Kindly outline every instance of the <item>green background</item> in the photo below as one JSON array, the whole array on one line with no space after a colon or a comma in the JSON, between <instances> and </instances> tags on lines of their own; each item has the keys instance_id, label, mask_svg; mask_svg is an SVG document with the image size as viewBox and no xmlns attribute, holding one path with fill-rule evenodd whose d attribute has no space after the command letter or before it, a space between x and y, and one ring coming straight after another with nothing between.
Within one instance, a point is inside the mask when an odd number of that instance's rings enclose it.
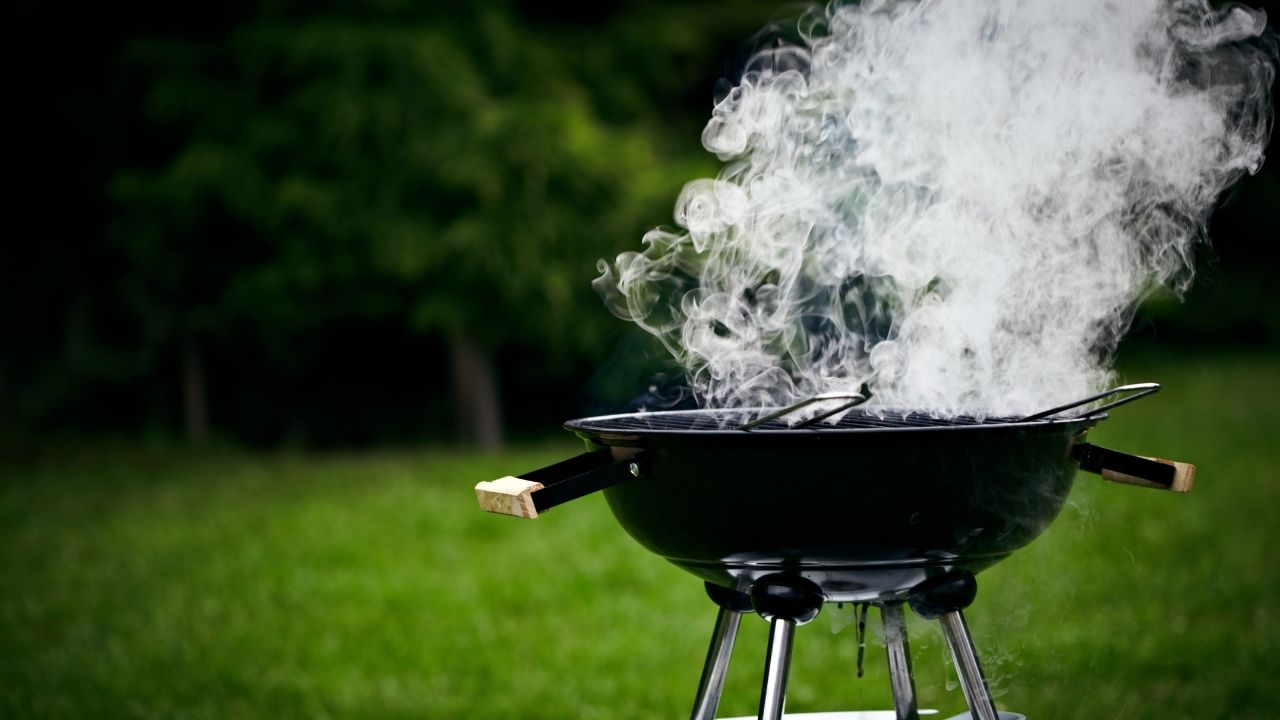
<instances>
[{"instance_id":1,"label":"green background","mask_svg":"<svg viewBox=\"0 0 1280 720\"><path fill-rule=\"evenodd\" d=\"M663 367L652 347L606 312L589 285L599 260L639 246L645 230L672 222L673 201L685 181L717 172L718 162L699 146L700 127L753 50L791 36L800 6L750 0L601 3L582 8L535 2L428 3L243 0L194 8L149 2L58 4L17 2L3 9L10 222L0 255L0 437L115 435L157 443L211 438L258 446L347 447L441 440L499 445L503 435L538 435L567 417L625 407ZM1147 303L1126 348L1143 343L1185 349L1275 346L1280 338L1280 309L1273 300L1280 170L1273 162L1232 188L1209 228L1214 242L1199 249L1200 279L1185 303L1163 297ZM490 414L500 430L484 432L478 415Z\"/></svg>"},{"instance_id":2,"label":"green background","mask_svg":"<svg viewBox=\"0 0 1280 720\"><path fill-rule=\"evenodd\" d=\"M556 429L566 417L623 407L667 367L651 345L607 314L589 286L597 260L637 246L647 228L668 223L679 187L718 168L697 140L713 101L754 49L784 36L796 9L769 2L441 3L245 0L197 6L152 3L7 3L2 12L6 214L0 273L0 717L254 718L258 717L673 718L687 714L714 614L697 581L642 550L614 524L599 496L569 504L530 524L476 510L472 485L564 458L580 448ZM1094 434L1107 447L1198 463L1198 485L1189 497L1113 485L1082 474L1062 515L1038 542L984 574L969 618L1001 705L1036 718L1272 718L1280 716L1280 450L1280 309L1275 301L1280 169L1274 162L1237 184L1213 218L1196 285L1184 301L1159 296L1145 303L1120 354L1121 380L1163 382L1163 393L1120 410ZM889 708L888 680L874 631L864 680L855 680L849 611L830 608L799 633L788 707L797 711ZM921 701L949 716L963 707L937 630L910 620ZM753 714L764 647L764 623L745 620L722 713Z\"/></svg>"}]
</instances>

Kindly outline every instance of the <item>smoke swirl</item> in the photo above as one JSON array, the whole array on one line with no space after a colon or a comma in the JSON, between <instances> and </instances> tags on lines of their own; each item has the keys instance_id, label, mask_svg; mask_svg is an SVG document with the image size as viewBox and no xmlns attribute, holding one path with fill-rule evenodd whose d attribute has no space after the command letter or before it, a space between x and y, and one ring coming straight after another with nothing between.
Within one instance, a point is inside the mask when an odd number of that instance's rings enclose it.
<instances>
[{"instance_id":1,"label":"smoke swirl","mask_svg":"<svg viewBox=\"0 0 1280 720\"><path fill-rule=\"evenodd\" d=\"M833 5L801 22L802 44L757 52L737 84L716 106L701 139L725 164L718 178L689 182L675 205L676 230L655 229L643 237L644 251L621 253L594 283L612 312L658 337L686 370L703 404L718 407L774 406L871 383L879 403L948 415L1018 415L1087 395L1110 380L1109 360L1141 297L1158 283L1180 291L1191 281L1193 244L1201 240L1215 199L1235 179L1260 167L1271 126L1269 99L1276 45L1262 12L1236 7L1216 12L1203 0L924 0Z\"/></svg>"}]
</instances>

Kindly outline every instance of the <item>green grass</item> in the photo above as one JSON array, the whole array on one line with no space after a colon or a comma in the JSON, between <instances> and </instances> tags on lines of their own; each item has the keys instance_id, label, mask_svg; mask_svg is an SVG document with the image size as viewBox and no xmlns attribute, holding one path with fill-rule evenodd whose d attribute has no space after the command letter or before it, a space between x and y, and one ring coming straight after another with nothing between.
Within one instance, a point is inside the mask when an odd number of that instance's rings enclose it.
<instances>
[{"instance_id":1,"label":"green grass","mask_svg":"<svg viewBox=\"0 0 1280 720\"><path fill-rule=\"evenodd\" d=\"M488 457L443 451L338 455L151 452L115 447L23 462L0 470L0 717L290 718L295 717L534 718L676 718L686 716L714 614L697 581L641 550L616 527L599 497L580 500L531 523L484 514L474 507L473 483L554 461L578 450L569 442ZM1041 540L981 576L978 602L967 613L1002 705L1041 720L1069 718L1276 718L1280 704L1280 357L1207 357L1137 360L1126 375L1165 383L1165 393L1116 412L1092 437L1100 445L1198 462L1198 486L1189 497L1114 485L1082 474L1066 510ZM869 646L867 678L854 678L855 642L849 612L831 608L799 632L788 708L794 711L887 708L890 702L881 648ZM963 705L937 632L914 617L910 623L918 686L924 704L955 714ZM721 714L753 714L764 646L764 622L748 617L739 641Z\"/></svg>"}]
</instances>

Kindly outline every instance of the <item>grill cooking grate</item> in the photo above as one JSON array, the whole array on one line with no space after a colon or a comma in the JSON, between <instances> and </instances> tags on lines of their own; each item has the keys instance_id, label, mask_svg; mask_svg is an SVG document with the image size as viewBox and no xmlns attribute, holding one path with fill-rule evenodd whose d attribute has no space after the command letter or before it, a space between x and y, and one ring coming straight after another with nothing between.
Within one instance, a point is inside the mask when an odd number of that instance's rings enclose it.
<instances>
[{"instance_id":1,"label":"grill cooking grate","mask_svg":"<svg viewBox=\"0 0 1280 720\"><path fill-rule=\"evenodd\" d=\"M700 432L733 431L745 423L767 413L729 410L693 410L665 412L638 413L590 418L572 421L566 424L569 429L595 433L641 432ZM1002 424L1015 421L1008 418L989 418L982 420L967 416L951 418L939 418L920 413L908 413L854 409L847 413L836 422L819 421L802 429L796 429L785 419L779 419L751 428L750 433L787 431L802 432L818 432L830 430L884 429L946 427Z\"/></svg>"}]
</instances>

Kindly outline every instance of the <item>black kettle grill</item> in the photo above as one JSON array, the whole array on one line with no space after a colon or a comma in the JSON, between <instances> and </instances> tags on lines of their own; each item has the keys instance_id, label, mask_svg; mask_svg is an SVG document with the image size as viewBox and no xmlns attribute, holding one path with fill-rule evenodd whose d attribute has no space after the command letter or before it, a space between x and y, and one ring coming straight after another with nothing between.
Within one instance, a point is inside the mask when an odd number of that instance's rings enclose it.
<instances>
[{"instance_id":1,"label":"black kettle grill","mask_svg":"<svg viewBox=\"0 0 1280 720\"><path fill-rule=\"evenodd\" d=\"M720 609L691 718L714 719L740 617L752 610L771 622L759 718L781 720L794 627L814 619L825 602L869 603L880 608L885 630L897 720L918 719L903 612L904 602L923 618L940 620L973 718L999 720L961 611L976 597L975 574L1001 560L1042 533L1062 509L1078 468L1099 474L1108 480L1182 492L1190 490L1194 466L1107 450L1085 442L1089 429L1107 418L1106 410L1157 391L1158 384L1128 385L1025 418L947 418L857 405L864 396L840 396L840 406L796 424L786 421L805 403L775 411L701 410L621 414L573 420L564 425L588 443L587 453L545 468L475 487L482 509L531 519L556 505L601 489L620 526L643 546L705 581L708 594ZM1075 415L1068 412L1117 394L1121 398Z\"/></svg>"}]
</instances>

